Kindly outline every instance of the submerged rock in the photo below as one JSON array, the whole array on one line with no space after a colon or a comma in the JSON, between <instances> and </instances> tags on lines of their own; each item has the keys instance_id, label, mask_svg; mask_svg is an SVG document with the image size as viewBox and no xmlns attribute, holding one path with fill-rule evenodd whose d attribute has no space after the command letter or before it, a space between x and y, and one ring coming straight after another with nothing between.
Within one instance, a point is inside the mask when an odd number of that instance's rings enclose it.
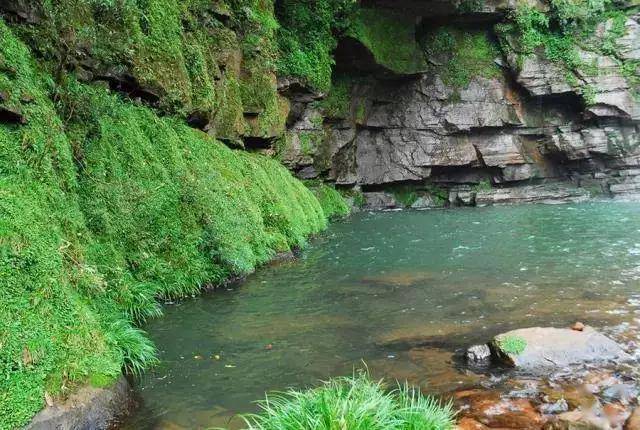
<instances>
[{"instance_id":1,"label":"submerged rock","mask_svg":"<svg viewBox=\"0 0 640 430\"><path fill-rule=\"evenodd\" d=\"M534 327L511 331L497 336L493 339L490 345L493 353L502 363L523 370L532 372L548 370L550 368L561 368L572 364L613 362L626 361L632 359L619 344L590 327L586 327L581 331L567 329Z\"/></svg>"}]
</instances>

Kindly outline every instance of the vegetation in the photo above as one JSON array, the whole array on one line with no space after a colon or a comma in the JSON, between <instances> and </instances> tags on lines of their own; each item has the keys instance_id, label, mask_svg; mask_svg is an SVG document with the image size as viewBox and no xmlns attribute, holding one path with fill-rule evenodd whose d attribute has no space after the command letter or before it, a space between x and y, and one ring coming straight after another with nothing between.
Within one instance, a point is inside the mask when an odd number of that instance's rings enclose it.
<instances>
[{"instance_id":1,"label":"vegetation","mask_svg":"<svg viewBox=\"0 0 640 430\"><path fill-rule=\"evenodd\" d=\"M396 201L406 208L410 207L417 201L419 197L417 193L415 185L398 185L391 188L390 190L394 197Z\"/></svg>"},{"instance_id":2,"label":"vegetation","mask_svg":"<svg viewBox=\"0 0 640 430\"><path fill-rule=\"evenodd\" d=\"M45 396L64 396L79 384L106 385L119 375L123 366L134 374L155 361L155 349L136 324L161 313L156 299L196 293L204 284L222 281L230 275L249 272L280 251L303 245L307 236L325 228L327 216L312 193L273 158L232 150L174 117L160 118L154 111L122 99L101 86L88 86L65 74L55 85L52 76L35 65L28 49L0 22L0 90L8 105L21 111L26 124L0 123L0 274L2 278L0 320L0 429L18 428L43 406Z\"/></svg>"},{"instance_id":3,"label":"vegetation","mask_svg":"<svg viewBox=\"0 0 640 430\"><path fill-rule=\"evenodd\" d=\"M310 185L311 191L313 191L321 206L325 215L330 219L340 218L349 215L350 209L341 194L332 186L322 183L317 183Z\"/></svg>"},{"instance_id":4,"label":"vegetation","mask_svg":"<svg viewBox=\"0 0 640 430\"><path fill-rule=\"evenodd\" d=\"M445 84L458 89L466 88L474 77L494 78L501 75L501 70L494 60L499 57L499 50L489 39L488 34L484 31L463 30L447 26L441 27L425 36L422 41L423 46L429 56L435 59L440 65L433 66Z\"/></svg>"},{"instance_id":5,"label":"vegetation","mask_svg":"<svg viewBox=\"0 0 640 430\"><path fill-rule=\"evenodd\" d=\"M337 43L335 34L341 33L348 27L350 18L356 4L354 0L283 0L278 2L276 13L280 26L277 35L277 41L280 52L280 57L277 62L279 74L298 77L317 90L324 92L328 91L331 85L331 77L333 64L332 51L336 48Z\"/></svg>"},{"instance_id":6,"label":"vegetation","mask_svg":"<svg viewBox=\"0 0 640 430\"><path fill-rule=\"evenodd\" d=\"M517 336L505 336L498 339L499 347L505 352L509 354L516 355L520 355L526 349L527 343L525 339L521 337Z\"/></svg>"},{"instance_id":7,"label":"vegetation","mask_svg":"<svg viewBox=\"0 0 640 430\"><path fill-rule=\"evenodd\" d=\"M626 78L632 86L637 86L637 71L638 63L633 61L625 61L617 57L617 49L615 40L624 34L624 25L627 14L613 0L550 0L548 12L535 7L521 2L513 13L510 21L496 26L497 33L501 36L502 46L508 52L515 51L521 63L524 57L542 51L546 58L564 67L567 71L567 82L579 90L587 104L595 103L595 94L592 88L579 84L582 75L594 75L598 73L597 67L582 60L577 48L582 48L612 57L618 63ZM595 34L597 25L609 21L609 28L604 36L598 40Z\"/></svg>"},{"instance_id":8,"label":"vegetation","mask_svg":"<svg viewBox=\"0 0 640 430\"><path fill-rule=\"evenodd\" d=\"M291 390L285 393L269 396L260 403L262 414L246 416L245 420L250 430L294 430L305 429L328 430L342 429L359 430L447 430L453 427L453 412L450 404L443 405L431 397L424 397L417 391L407 386L403 386L396 390L387 393L381 382L372 382L366 374L361 373L351 377L334 379L324 383L320 387L306 391Z\"/></svg>"},{"instance_id":9,"label":"vegetation","mask_svg":"<svg viewBox=\"0 0 640 430\"><path fill-rule=\"evenodd\" d=\"M392 11L385 10L384 12L374 9L360 8L356 14L347 34L358 40L369 49L378 63L396 73L403 74L411 74L426 70L426 58L416 42L415 27L415 17Z\"/></svg>"},{"instance_id":10,"label":"vegetation","mask_svg":"<svg viewBox=\"0 0 640 430\"><path fill-rule=\"evenodd\" d=\"M318 103L324 115L329 118L339 118L341 119L349 117L351 108L351 98L352 80L346 77L339 77L334 78L327 96Z\"/></svg>"}]
</instances>

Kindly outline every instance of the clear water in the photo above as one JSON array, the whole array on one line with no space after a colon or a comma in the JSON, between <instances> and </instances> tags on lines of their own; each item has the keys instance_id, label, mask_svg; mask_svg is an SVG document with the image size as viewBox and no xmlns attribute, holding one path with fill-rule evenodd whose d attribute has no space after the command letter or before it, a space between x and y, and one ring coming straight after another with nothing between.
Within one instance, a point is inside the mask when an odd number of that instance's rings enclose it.
<instances>
[{"instance_id":1,"label":"clear water","mask_svg":"<svg viewBox=\"0 0 640 430\"><path fill-rule=\"evenodd\" d=\"M456 357L464 347L508 329L536 325L566 325L578 320L601 327L633 320L635 308L640 302L640 204L591 203L580 205L545 206L539 205L415 212L362 213L331 227L329 231L313 241L297 260L261 269L238 286L166 307L164 317L150 322L145 328L160 350L161 365L143 376L137 388L142 405L127 425L127 429L238 427L238 420L228 421L235 414L257 410L253 402L267 391L308 386L328 377L349 374L364 362L375 376L408 381L436 394L476 383L480 377L465 369Z\"/></svg>"}]
</instances>

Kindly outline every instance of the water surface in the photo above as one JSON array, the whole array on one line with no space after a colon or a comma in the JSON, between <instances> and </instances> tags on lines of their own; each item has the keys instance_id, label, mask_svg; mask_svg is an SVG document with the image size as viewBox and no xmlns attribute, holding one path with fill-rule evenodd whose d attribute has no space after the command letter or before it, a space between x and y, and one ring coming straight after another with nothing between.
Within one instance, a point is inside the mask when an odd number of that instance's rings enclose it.
<instances>
[{"instance_id":1,"label":"water surface","mask_svg":"<svg viewBox=\"0 0 640 430\"><path fill-rule=\"evenodd\" d=\"M456 357L464 347L508 329L536 325L563 326L579 320L601 327L634 321L635 307L640 304L640 203L591 203L559 206L538 205L412 212L361 213L335 225L312 242L298 259L261 269L238 286L165 307L165 316L145 326L160 351L161 365L144 375L137 388L142 403L125 429L236 427L238 422L228 422L234 414L257 410L253 402L267 391L308 386L332 376L349 374L364 362L375 376L411 381L427 392L440 393L477 383L481 376L467 370Z\"/></svg>"}]
</instances>

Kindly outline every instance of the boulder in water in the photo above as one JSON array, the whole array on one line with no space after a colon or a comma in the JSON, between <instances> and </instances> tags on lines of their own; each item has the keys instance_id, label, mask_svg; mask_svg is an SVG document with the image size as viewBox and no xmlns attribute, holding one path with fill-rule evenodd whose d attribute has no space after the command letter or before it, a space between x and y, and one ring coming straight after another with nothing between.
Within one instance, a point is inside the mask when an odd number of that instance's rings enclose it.
<instances>
[{"instance_id":1,"label":"boulder in water","mask_svg":"<svg viewBox=\"0 0 640 430\"><path fill-rule=\"evenodd\" d=\"M522 370L534 372L563 367L573 364L616 362L631 360L631 358L622 348L619 344L590 327L586 326L580 331L569 329L535 327L515 330L498 335L491 341L490 346L493 354L502 363Z\"/></svg>"}]
</instances>

